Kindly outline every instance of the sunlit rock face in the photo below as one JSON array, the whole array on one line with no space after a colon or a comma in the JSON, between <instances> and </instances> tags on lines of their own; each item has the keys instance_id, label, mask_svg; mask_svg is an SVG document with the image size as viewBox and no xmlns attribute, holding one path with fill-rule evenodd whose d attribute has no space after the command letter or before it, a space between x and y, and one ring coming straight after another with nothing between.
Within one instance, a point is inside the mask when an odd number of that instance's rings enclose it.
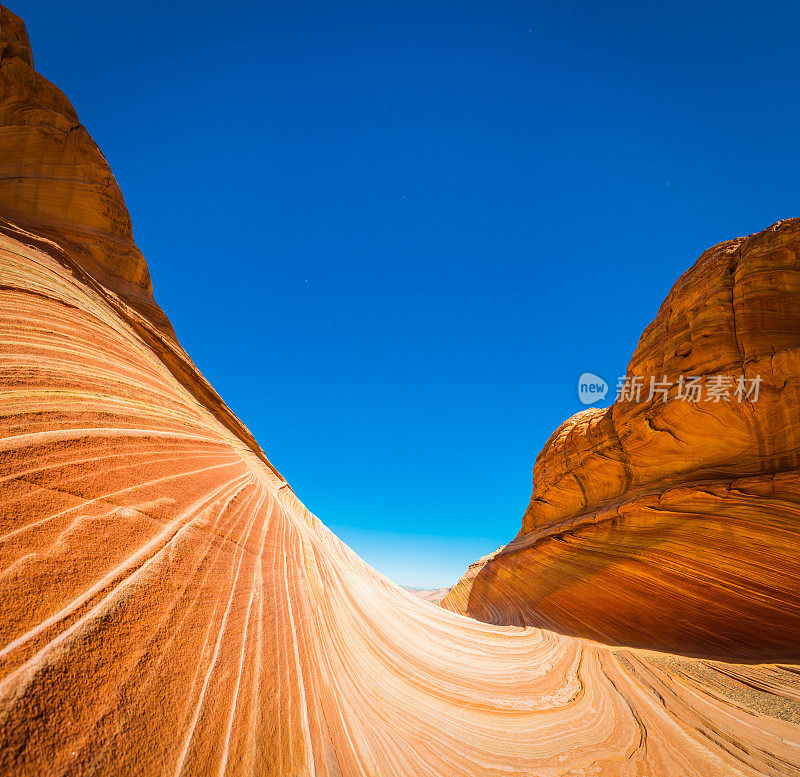
<instances>
[{"instance_id":1,"label":"sunlit rock face","mask_svg":"<svg viewBox=\"0 0 800 777\"><path fill-rule=\"evenodd\" d=\"M131 221L118 186L104 157L78 118L73 106L62 92L33 70L33 58L25 27L18 17L3 9L0 13L2 36L0 52L0 202L3 211L21 225L35 225L38 236L53 238L100 281L148 314L151 319L165 328L169 327L166 317L155 305L147 265L133 241Z\"/></svg>"},{"instance_id":2,"label":"sunlit rock face","mask_svg":"<svg viewBox=\"0 0 800 777\"><path fill-rule=\"evenodd\" d=\"M0 775L270 775L274 777L484 777L580 775L800 775L800 684L794 665L746 665L614 647L537 628L498 627L451 613L402 590L367 566L305 509L247 432L192 365L150 297L145 266L130 241L127 215L109 172L104 200L95 186L106 164L82 128L73 131L81 143L70 147L50 107L57 98L68 123L77 121L58 91L33 73L23 25L3 8L0 14L2 47L0 231Z\"/></svg>"},{"instance_id":3,"label":"sunlit rock face","mask_svg":"<svg viewBox=\"0 0 800 777\"><path fill-rule=\"evenodd\" d=\"M684 653L754 659L799 657L800 634L800 482L797 469L800 440L800 218L779 222L760 233L713 246L680 278L641 337L626 374L644 378L639 402L629 389L608 409L588 409L567 420L549 439L535 463L533 495L517 539L471 569L443 603L449 608L494 623L537 625L606 642ZM688 401L688 376L701 377L699 401ZM712 382L729 390L712 392Z\"/></svg>"}]
</instances>

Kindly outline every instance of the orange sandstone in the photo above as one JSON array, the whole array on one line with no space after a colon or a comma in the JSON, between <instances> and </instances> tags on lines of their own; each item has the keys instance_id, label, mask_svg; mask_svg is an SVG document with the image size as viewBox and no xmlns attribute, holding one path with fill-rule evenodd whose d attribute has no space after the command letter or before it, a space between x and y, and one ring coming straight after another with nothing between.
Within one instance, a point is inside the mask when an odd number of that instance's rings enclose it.
<instances>
[{"instance_id":1,"label":"orange sandstone","mask_svg":"<svg viewBox=\"0 0 800 777\"><path fill-rule=\"evenodd\" d=\"M784 220L755 235L726 242L707 250L676 284L643 334L628 367L627 376L642 376L647 387L638 403L627 396L605 410L587 408L564 423L549 439L534 465L533 494L517 538L473 567L443 602L446 608L494 623L535 625L616 644L691 654L751 660L797 659L800 642L800 460L800 219ZM699 376L706 392L697 403L678 398L680 376ZM726 376L729 387L727 401L708 392L711 376ZM672 386L668 398L649 390L650 377L655 385ZM750 397L735 394L739 376L744 376Z\"/></svg>"},{"instance_id":2,"label":"orange sandstone","mask_svg":"<svg viewBox=\"0 0 800 777\"><path fill-rule=\"evenodd\" d=\"M484 624L422 601L373 571L305 509L248 433L196 370L152 299L146 265L133 244L127 212L106 163L61 93L34 72L24 25L0 7L0 655L0 774L19 775L253 775L337 777L507 777L511 775L800 775L800 686L795 666L701 660L631 648L616 648L550 630ZM622 498L633 485L665 479L663 443L648 466L645 455L629 466L633 479L616 493L608 482L603 499ZM775 473L771 493L757 477L739 486L743 493L764 495L777 514L787 483ZM565 483L548 494L563 515L574 508L574 495ZM711 439L704 455L713 469L724 466ZM527 527L552 523L554 517L531 510ZM772 568L765 568L762 583L770 588ZM791 506L783 525L791 532Z\"/></svg>"}]
</instances>

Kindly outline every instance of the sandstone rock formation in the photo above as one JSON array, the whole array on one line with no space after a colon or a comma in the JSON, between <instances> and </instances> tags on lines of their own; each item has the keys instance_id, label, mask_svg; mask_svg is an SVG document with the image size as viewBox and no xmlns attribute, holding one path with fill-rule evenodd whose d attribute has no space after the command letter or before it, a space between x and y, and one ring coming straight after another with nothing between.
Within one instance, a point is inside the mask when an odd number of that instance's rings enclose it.
<instances>
[{"instance_id":1,"label":"sandstone rock formation","mask_svg":"<svg viewBox=\"0 0 800 777\"><path fill-rule=\"evenodd\" d=\"M606 642L690 654L752 660L797 658L800 639L800 483L800 219L782 221L753 236L725 242L705 252L678 281L641 337L626 374L645 378L639 401L627 394L606 410L588 409L567 420L551 437L535 462L533 495L517 539L474 566L444 601L446 608L494 623L541 626ZM696 401L687 401L687 376L703 377L707 392ZM707 390L713 376L726 376L729 390L718 398ZM758 396L734 395L741 375L749 391L758 380ZM649 392L650 379L669 393Z\"/></svg>"},{"instance_id":2,"label":"sandstone rock formation","mask_svg":"<svg viewBox=\"0 0 800 777\"><path fill-rule=\"evenodd\" d=\"M422 589L405 586L400 586L405 590L411 593L424 601L439 604L449 591L449 588L431 589Z\"/></svg>"},{"instance_id":3,"label":"sandstone rock formation","mask_svg":"<svg viewBox=\"0 0 800 777\"><path fill-rule=\"evenodd\" d=\"M251 775L345 777L564 775L800 775L800 685L795 665L711 661L600 643L548 630L484 624L421 601L372 570L309 513L183 352L151 296L145 263L133 244L126 210L106 164L60 92L35 73L23 24L0 8L0 607L0 773L12 775ZM670 451L664 442L652 457L625 463L631 479L619 492L669 476L660 459ZM790 533L793 515L776 472L767 505L784 514L783 531ZM712 478L727 466L710 439L702 450ZM764 587L778 591L777 569L762 561ZM548 492L549 502L570 506L567 483ZM763 480L740 484L747 494L764 495ZM536 508L529 513L529 527L553 521ZM759 543L769 540L752 514L748 524ZM771 440L758 450L765 463L780 443ZM759 602L770 598L758 588L752 597ZM746 332L737 316L737 338Z\"/></svg>"}]
</instances>

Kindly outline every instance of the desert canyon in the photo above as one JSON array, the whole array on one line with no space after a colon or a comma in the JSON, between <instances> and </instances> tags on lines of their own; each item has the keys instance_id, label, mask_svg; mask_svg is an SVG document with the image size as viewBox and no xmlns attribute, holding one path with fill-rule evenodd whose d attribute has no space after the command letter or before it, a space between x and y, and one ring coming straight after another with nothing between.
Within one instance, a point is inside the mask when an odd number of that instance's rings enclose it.
<instances>
[{"instance_id":1,"label":"desert canyon","mask_svg":"<svg viewBox=\"0 0 800 777\"><path fill-rule=\"evenodd\" d=\"M276 777L483 777L587 775L663 776L800 775L800 490L797 431L800 427L800 219L783 220L757 234L713 246L678 280L632 356L629 375L761 375L758 403L623 402L582 411L556 430L535 462L531 501L516 539L474 565L438 606L400 588L364 563L306 509L251 435L197 370L154 299L146 262L133 241L131 221L111 170L64 94L36 72L24 22L0 5L0 775L272 775Z\"/></svg>"}]
</instances>

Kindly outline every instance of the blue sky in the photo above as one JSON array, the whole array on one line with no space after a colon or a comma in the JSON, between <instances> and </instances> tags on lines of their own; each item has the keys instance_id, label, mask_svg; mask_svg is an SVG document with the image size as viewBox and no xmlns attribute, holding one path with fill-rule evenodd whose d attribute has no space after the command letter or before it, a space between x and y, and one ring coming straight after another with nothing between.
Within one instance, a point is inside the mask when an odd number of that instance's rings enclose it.
<instances>
[{"instance_id":1,"label":"blue sky","mask_svg":"<svg viewBox=\"0 0 800 777\"><path fill-rule=\"evenodd\" d=\"M671 285L705 247L798 214L800 3L500 2L143 2L139 3L18 1L9 6L27 21L38 70L65 90L112 166L131 210L136 238L149 263L157 297L194 360L311 509L370 562L400 583L433 587L453 583L473 560L515 536L529 498L534 458L556 425L581 408L576 391L577 376L588 369L614 383Z\"/></svg>"}]
</instances>

